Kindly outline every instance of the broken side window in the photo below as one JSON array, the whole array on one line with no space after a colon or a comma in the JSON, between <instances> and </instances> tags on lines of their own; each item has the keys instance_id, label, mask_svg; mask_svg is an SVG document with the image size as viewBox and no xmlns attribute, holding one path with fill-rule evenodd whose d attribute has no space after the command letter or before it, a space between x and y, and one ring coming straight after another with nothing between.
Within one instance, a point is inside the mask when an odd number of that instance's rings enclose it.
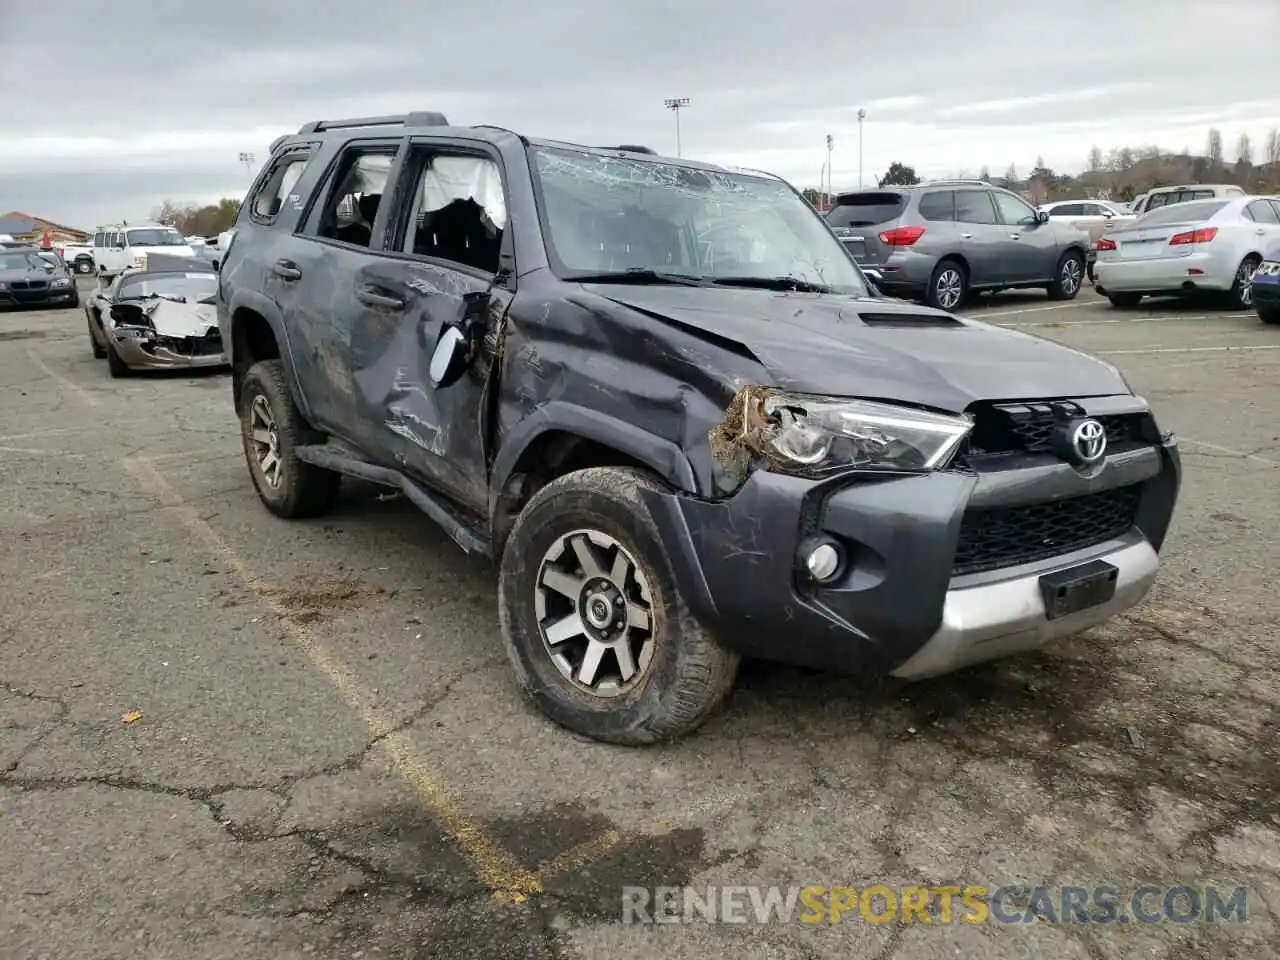
<instances>
[{"instance_id":1,"label":"broken side window","mask_svg":"<svg viewBox=\"0 0 1280 960\"><path fill-rule=\"evenodd\" d=\"M251 211L255 219L267 221L273 220L279 213L287 197L307 166L311 155L307 152L287 152L276 161L263 184L254 196L251 203Z\"/></svg>"},{"instance_id":2,"label":"broken side window","mask_svg":"<svg viewBox=\"0 0 1280 960\"><path fill-rule=\"evenodd\" d=\"M372 229L395 156L395 147L352 148L347 152L339 166L320 217L318 235L356 246L368 247L372 239Z\"/></svg>"},{"instance_id":3,"label":"broken side window","mask_svg":"<svg viewBox=\"0 0 1280 960\"><path fill-rule=\"evenodd\" d=\"M424 152L411 158L409 168L416 171L409 213L398 247L401 252L446 261L486 273L496 273L507 216L501 173L497 163L489 157Z\"/></svg>"}]
</instances>

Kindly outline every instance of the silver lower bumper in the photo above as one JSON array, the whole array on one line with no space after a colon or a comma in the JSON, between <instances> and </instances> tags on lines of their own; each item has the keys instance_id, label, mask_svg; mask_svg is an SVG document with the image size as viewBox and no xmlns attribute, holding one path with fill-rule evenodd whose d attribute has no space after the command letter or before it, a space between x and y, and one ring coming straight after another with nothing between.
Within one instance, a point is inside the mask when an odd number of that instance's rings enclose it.
<instances>
[{"instance_id":1,"label":"silver lower bumper","mask_svg":"<svg viewBox=\"0 0 1280 960\"><path fill-rule=\"evenodd\" d=\"M161 344L155 344L143 339L117 336L112 339L117 352L126 365L132 368L165 369L174 368L198 368L222 366L228 365L224 354L202 355L181 354Z\"/></svg>"},{"instance_id":2,"label":"silver lower bumper","mask_svg":"<svg viewBox=\"0 0 1280 960\"><path fill-rule=\"evenodd\" d=\"M1157 553L1143 538L1111 550L1082 557L1063 558L1053 565L1038 565L1032 574L947 591L941 627L910 659L891 673L898 678L917 679L945 674L968 665L1011 654L1036 649L1053 640L1078 633L1140 603L1154 582L1159 564ZM1038 579L1045 573L1077 564L1089 559L1102 559L1119 568L1115 594L1109 602L1056 619L1047 619Z\"/></svg>"}]
</instances>

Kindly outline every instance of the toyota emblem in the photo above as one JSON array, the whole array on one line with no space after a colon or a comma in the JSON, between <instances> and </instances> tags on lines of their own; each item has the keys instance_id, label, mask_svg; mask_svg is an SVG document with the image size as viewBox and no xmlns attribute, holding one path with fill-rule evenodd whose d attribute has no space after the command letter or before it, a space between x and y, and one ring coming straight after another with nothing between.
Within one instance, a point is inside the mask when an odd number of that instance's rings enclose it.
<instances>
[{"instance_id":1,"label":"toyota emblem","mask_svg":"<svg viewBox=\"0 0 1280 960\"><path fill-rule=\"evenodd\" d=\"M1077 460L1083 464L1093 464L1100 460L1105 454L1107 441L1105 428L1097 419L1085 419L1076 424L1071 434L1071 446Z\"/></svg>"}]
</instances>

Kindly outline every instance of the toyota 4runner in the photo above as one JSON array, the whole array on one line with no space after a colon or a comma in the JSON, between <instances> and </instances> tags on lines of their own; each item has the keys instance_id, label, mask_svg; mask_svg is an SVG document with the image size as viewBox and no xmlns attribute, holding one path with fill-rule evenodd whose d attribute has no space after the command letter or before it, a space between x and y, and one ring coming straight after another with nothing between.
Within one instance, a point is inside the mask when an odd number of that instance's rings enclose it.
<instances>
[{"instance_id":1,"label":"toyota 4runner","mask_svg":"<svg viewBox=\"0 0 1280 960\"><path fill-rule=\"evenodd\" d=\"M243 206L221 266L218 310L249 471L264 505L282 518L315 516L330 508L343 474L398 488L465 549L497 560L500 628L516 677L533 701L556 722L599 740L635 744L673 738L698 726L730 690L742 655L850 673L927 677L1078 632L1138 603L1152 585L1180 483L1178 448L1112 365L1049 341L871 294L856 263L821 217L781 179L658 156L643 147L596 148L530 139L496 126L453 127L435 112L308 124L278 141Z\"/></svg>"}]
</instances>

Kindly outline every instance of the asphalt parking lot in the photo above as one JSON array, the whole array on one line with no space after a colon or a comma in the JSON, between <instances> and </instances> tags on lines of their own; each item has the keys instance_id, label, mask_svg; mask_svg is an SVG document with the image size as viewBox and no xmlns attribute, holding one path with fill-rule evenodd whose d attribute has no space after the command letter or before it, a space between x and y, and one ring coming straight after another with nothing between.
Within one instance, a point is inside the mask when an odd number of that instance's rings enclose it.
<instances>
[{"instance_id":1,"label":"asphalt parking lot","mask_svg":"<svg viewBox=\"0 0 1280 960\"><path fill-rule=\"evenodd\" d=\"M299 957L708 957L1263 958L1280 950L1280 673L1276 658L1280 617L1280 336L1251 315L1165 301L1119 312L1089 291L1061 306L1034 294L992 296L966 312L1108 356L1181 439L1186 478L1160 581L1150 599L1131 615L1046 651L909 687L748 665L727 708L687 741L644 751L605 747L551 726L521 700L500 649L491 572L463 555L409 504L351 485L337 513L316 522L279 522L259 506L243 461L225 375L154 375L114 381L91 355L82 312L0 313L0 541L0 855L0 956L6 958ZM1247 921L1215 924L891 923L624 925L619 922L622 887L666 885L1110 885L1125 890L1141 884L1248 887Z\"/></svg>"}]
</instances>

